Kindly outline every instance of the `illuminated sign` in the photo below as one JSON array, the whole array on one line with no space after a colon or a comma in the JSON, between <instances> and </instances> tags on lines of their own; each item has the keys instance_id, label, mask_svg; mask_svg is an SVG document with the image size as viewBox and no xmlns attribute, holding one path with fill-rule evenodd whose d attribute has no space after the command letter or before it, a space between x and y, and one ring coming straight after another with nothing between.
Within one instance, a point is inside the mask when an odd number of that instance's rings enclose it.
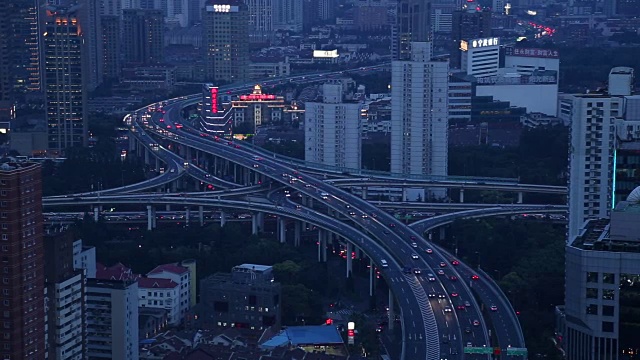
<instances>
[{"instance_id":1,"label":"illuminated sign","mask_svg":"<svg viewBox=\"0 0 640 360\"><path fill-rule=\"evenodd\" d=\"M313 57L316 58L335 58L339 57L337 49L335 50L329 50L331 51L323 50L314 50L313 53Z\"/></svg>"},{"instance_id":2,"label":"illuminated sign","mask_svg":"<svg viewBox=\"0 0 640 360\"><path fill-rule=\"evenodd\" d=\"M353 322L348 322L347 327L348 344L352 345L354 344L355 330L355 323Z\"/></svg>"},{"instance_id":3,"label":"illuminated sign","mask_svg":"<svg viewBox=\"0 0 640 360\"><path fill-rule=\"evenodd\" d=\"M218 98L217 100L218 92L218 88L216 87L210 89L211 105L211 112L215 114L216 113L218 112L218 108L217 110L218 104Z\"/></svg>"},{"instance_id":4,"label":"illuminated sign","mask_svg":"<svg viewBox=\"0 0 640 360\"><path fill-rule=\"evenodd\" d=\"M471 45L471 48L481 48L491 46L499 46L499 38L495 37L494 38L490 38L476 39L470 41Z\"/></svg>"},{"instance_id":5,"label":"illuminated sign","mask_svg":"<svg viewBox=\"0 0 640 360\"><path fill-rule=\"evenodd\" d=\"M461 40L460 45L460 50L464 51L468 51L468 42L464 40Z\"/></svg>"},{"instance_id":6,"label":"illuminated sign","mask_svg":"<svg viewBox=\"0 0 640 360\"><path fill-rule=\"evenodd\" d=\"M506 48L506 55L512 56L527 57L550 58L558 58L559 54L557 50L546 49L534 48L515 48L509 47L511 48Z\"/></svg>"},{"instance_id":7,"label":"illuminated sign","mask_svg":"<svg viewBox=\"0 0 640 360\"><path fill-rule=\"evenodd\" d=\"M240 97L239 97L241 101L257 101L272 100L276 100L276 95L266 94L252 94L248 95L240 95Z\"/></svg>"},{"instance_id":8,"label":"illuminated sign","mask_svg":"<svg viewBox=\"0 0 640 360\"><path fill-rule=\"evenodd\" d=\"M557 75L532 75L530 76L504 77L492 76L477 78L476 81L477 84L488 85L536 85L553 84L557 84Z\"/></svg>"},{"instance_id":9,"label":"illuminated sign","mask_svg":"<svg viewBox=\"0 0 640 360\"><path fill-rule=\"evenodd\" d=\"M213 4L215 5L210 5L206 6L206 10L209 12L216 12L223 13L236 12L240 11L238 6L227 5L221 4Z\"/></svg>"}]
</instances>

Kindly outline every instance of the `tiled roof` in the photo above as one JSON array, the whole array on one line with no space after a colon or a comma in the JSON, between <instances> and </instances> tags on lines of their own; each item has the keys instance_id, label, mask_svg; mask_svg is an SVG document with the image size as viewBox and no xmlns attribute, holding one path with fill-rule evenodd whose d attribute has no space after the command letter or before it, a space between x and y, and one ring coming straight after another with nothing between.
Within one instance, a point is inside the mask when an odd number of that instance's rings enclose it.
<instances>
[{"instance_id":1,"label":"tiled roof","mask_svg":"<svg viewBox=\"0 0 640 360\"><path fill-rule=\"evenodd\" d=\"M165 289L171 289L177 287L178 285L177 283L170 279L154 278L150 278L142 277L138 279L138 284L139 288L152 289L150 288Z\"/></svg>"},{"instance_id":2,"label":"tiled roof","mask_svg":"<svg viewBox=\"0 0 640 360\"><path fill-rule=\"evenodd\" d=\"M164 272L168 272L181 275L182 274L189 271L189 269L185 267L180 266L174 263L169 263L171 264L166 264L160 265L155 268L148 273L149 274L156 274Z\"/></svg>"},{"instance_id":3,"label":"tiled roof","mask_svg":"<svg viewBox=\"0 0 640 360\"><path fill-rule=\"evenodd\" d=\"M111 267L107 267L100 263L96 263L96 278L104 280L136 280L141 276L132 272L132 270L121 263L117 263Z\"/></svg>"}]
</instances>

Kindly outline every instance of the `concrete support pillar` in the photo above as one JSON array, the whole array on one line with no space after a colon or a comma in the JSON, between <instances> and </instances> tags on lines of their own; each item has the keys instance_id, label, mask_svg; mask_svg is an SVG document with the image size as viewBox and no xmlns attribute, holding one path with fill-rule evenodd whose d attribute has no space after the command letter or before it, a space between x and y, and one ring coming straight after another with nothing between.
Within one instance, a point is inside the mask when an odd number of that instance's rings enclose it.
<instances>
[{"instance_id":1,"label":"concrete support pillar","mask_svg":"<svg viewBox=\"0 0 640 360\"><path fill-rule=\"evenodd\" d=\"M285 243L286 241L286 222L285 218L279 216L278 221L278 233L279 231L278 239L280 243Z\"/></svg>"},{"instance_id":2,"label":"concrete support pillar","mask_svg":"<svg viewBox=\"0 0 640 360\"><path fill-rule=\"evenodd\" d=\"M257 214L257 219L259 231L265 230L264 229L264 213L260 212L258 213Z\"/></svg>"},{"instance_id":3,"label":"concrete support pillar","mask_svg":"<svg viewBox=\"0 0 640 360\"><path fill-rule=\"evenodd\" d=\"M299 221L295 221L294 226L294 245L295 247L299 247L301 243L301 231L302 223Z\"/></svg>"},{"instance_id":4,"label":"concrete support pillar","mask_svg":"<svg viewBox=\"0 0 640 360\"><path fill-rule=\"evenodd\" d=\"M152 220L153 213L152 209L153 209L151 205L147 205L147 230L150 231L153 229L153 218Z\"/></svg>"},{"instance_id":5,"label":"concrete support pillar","mask_svg":"<svg viewBox=\"0 0 640 360\"><path fill-rule=\"evenodd\" d=\"M353 247L351 243L349 242L347 242L347 252L346 257L347 263L346 272L346 276L348 279L351 275L352 271L352 251L353 253L352 247Z\"/></svg>"},{"instance_id":6,"label":"concrete support pillar","mask_svg":"<svg viewBox=\"0 0 640 360\"><path fill-rule=\"evenodd\" d=\"M313 201L314 199L310 197L308 198L308 202L307 206L310 208L314 207L313 206Z\"/></svg>"},{"instance_id":7,"label":"concrete support pillar","mask_svg":"<svg viewBox=\"0 0 640 360\"><path fill-rule=\"evenodd\" d=\"M237 180L237 166L235 163L233 166L233 181L236 182Z\"/></svg>"},{"instance_id":8,"label":"concrete support pillar","mask_svg":"<svg viewBox=\"0 0 640 360\"><path fill-rule=\"evenodd\" d=\"M367 200L367 198L368 188L366 187L362 187L362 198L363 200Z\"/></svg>"},{"instance_id":9,"label":"concrete support pillar","mask_svg":"<svg viewBox=\"0 0 640 360\"><path fill-rule=\"evenodd\" d=\"M204 210L203 206L199 206L198 211L199 220L201 228L203 225L204 227Z\"/></svg>"},{"instance_id":10,"label":"concrete support pillar","mask_svg":"<svg viewBox=\"0 0 640 360\"><path fill-rule=\"evenodd\" d=\"M355 259L360 259L362 255L361 254L361 249L359 247L355 246Z\"/></svg>"},{"instance_id":11,"label":"concrete support pillar","mask_svg":"<svg viewBox=\"0 0 640 360\"><path fill-rule=\"evenodd\" d=\"M389 307L388 316L388 329L393 331L395 319L394 306L394 297L392 292L390 288L389 290L388 299L388 309Z\"/></svg>"},{"instance_id":12,"label":"concrete support pillar","mask_svg":"<svg viewBox=\"0 0 640 360\"><path fill-rule=\"evenodd\" d=\"M403 187L402 188L402 201L405 202L407 201L407 188Z\"/></svg>"},{"instance_id":13,"label":"concrete support pillar","mask_svg":"<svg viewBox=\"0 0 640 360\"><path fill-rule=\"evenodd\" d=\"M190 208L191 207L186 207L185 212L185 222L188 227L189 224L191 215Z\"/></svg>"},{"instance_id":14,"label":"concrete support pillar","mask_svg":"<svg viewBox=\"0 0 640 360\"><path fill-rule=\"evenodd\" d=\"M155 160L155 171L158 172L160 171L160 162L159 158L156 157Z\"/></svg>"},{"instance_id":15,"label":"concrete support pillar","mask_svg":"<svg viewBox=\"0 0 640 360\"><path fill-rule=\"evenodd\" d=\"M225 212L221 210L220 213L220 226L223 227L225 226L226 222L226 214Z\"/></svg>"},{"instance_id":16,"label":"concrete support pillar","mask_svg":"<svg viewBox=\"0 0 640 360\"><path fill-rule=\"evenodd\" d=\"M255 185L259 184L260 180L260 173L254 171L253 174L254 174L253 179L253 184Z\"/></svg>"},{"instance_id":17,"label":"concrete support pillar","mask_svg":"<svg viewBox=\"0 0 640 360\"><path fill-rule=\"evenodd\" d=\"M258 233L258 214L254 214L256 213L252 214L252 235L257 235Z\"/></svg>"},{"instance_id":18,"label":"concrete support pillar","mask_svg":"<svg viewBox=\"0 0 640 360\"><path fill-rule=\"evenodd\" d=\"M373 262L370 257L369 260L369 295L372 296L373 296L374 283L374 266Z\"/></svg>"},{"instance_id":19,"label":"concrete support pillar","mask_svg":"<svg viewBox=\"0 0 640 360\"><path fill-rule=\"evenodd\" d=\"M459 201L460 203L464 203L464 188L461 188L459 194Z\"/></svg>"},{"instance_id":20,"label":"concrete support pillar","mask_svg":"<svg viewBox=\"0 0 640 360\"><path fill-rule=\"evenodd\" d=\"M154 230L157 226L157 221L156 208L154 207L152 207L152 227Z\"/></svg>"},{"instance_id":21,"label":"concrete support pillar","mask_svg":"<svg viewBox=\"0 0 640 360\"><path fill-rule=\"evenodd\" d=\"M170 204L166 204L165 207L165 211L169 212L170 210L171 212L171 206Z\"/></svg>"},{"instance_id":22,"label":"concrete support pillar","mask_svg":"<svg viewBox=\"0 0 640 360\"><path fill-rule=\"evenodd\" d=\"M446 235L445 231L445 227L443 226L442 225L439 229L439 234L441 242L443 240L445 240L445 235Z\"/></svg>"},{"instance_id":23,"label":"concrete support pillar","mask_svg":"<svg viewBox=\"0 0 640 360\"><path fill-rule=\"evenodd\" d=\"M322 260L323 262L327 262L327 241L331 234L329 231L324 231L325 236L323 237L322 246Z\"/></svg>"},{"instance_id":24,"label":"concrete support pillar","mask_svg":"<svg viewBox=\"0 0 640 360\"><path fill-rule=\"evenodd\" d=\"M517 202L518 204L522 204L523 202L523 192L518 192L518 198Z\"/></svg>"},{"instance_id":25,"label":"concrete support pillar","mask_svg":"<svg viewBox=\"0 0 640 360\"><path fill-rule=\"evenodd\" d=\"M318 229L317 251L317 254L318 262L322 262L322 252L321 248L323 243L324 236L323 232L325 231L322 229Z\"/></svg>"},{"instance_id":26,"label":"concrete support pillar","mask_svg":"<svg viewBox=\"0 0 640 360\"><path fill-rule=\"evenodd\" d=\"M99 218L99 207L95 207L94 206L93 211L94 222L98 222Z\"/></svg>"},{"instance_id":27,"label":"concrete support pillar","mask_svg":"<svg viewBox=\"0 0 640 360\"><path fill-rule=\"evenodd\" d=\"M150 155L149 151L145 146L144 151L144 161L147 166L150 162Z\"/></svg>"},{"instance_id":28,"label":"concrete support pillar","mask_svg":"<svg viewBox=\"0 0 640 360\"><path fill-rule=\"evenodd\" d=\"M191 148L190 147L186 147L186 157L185 155L186 161L190 162L192 158L191 156L192 154Z\"/></svg>"},{"instance_id":29,"label":"concrete support pillar","mask_svg":"<svg viewBox=\"0 0 640 360\"><path fill-rule=\"evenodd\" d=\"M173 181L172 183L171 181L171 192L177 192L177 181Z\"/></svg>"}]
</instances>

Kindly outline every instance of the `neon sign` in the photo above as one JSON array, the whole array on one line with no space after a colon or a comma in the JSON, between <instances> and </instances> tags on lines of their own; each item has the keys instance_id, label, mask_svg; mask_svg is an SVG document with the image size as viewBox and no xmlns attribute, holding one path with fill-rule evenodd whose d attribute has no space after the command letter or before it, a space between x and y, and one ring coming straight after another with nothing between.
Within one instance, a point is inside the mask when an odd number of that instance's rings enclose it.
<instances>
[{"instance_id":1,"label":"neon sign","mask_svg":"<svg viewBox=\"0 0 640 360\"><path fill-rule=\"evenodd\" d=\"M219 111L217 109L218 105L218 98L217 100L218 92L218 88L216 87L210 89L211 105L211 112L215 114L216 113Z\"/></svg>"},{"instance_id":2,"label":"neon sign","mask_svg":"<svg viewBox=\"0 0 640 360\"><path fill-rule=\"evenodd\" d=\"M493 38L492 38L475 39L471 41L471 48L479 48L491 46L498 46L499 44L499 38L495 37Z\"/></svg>"},{"instance_id":3,"label":"neon sign","mask_svg":"<svg viewBox=\"0 0 640 360\"><path fill-rule=\"evenodd\" d=\"M270 100L274 100L276 99L276 95L264 94L252 94L248 95L240 95L240 100L243 101L257 101Z\"/></svg>"}]
</instances>

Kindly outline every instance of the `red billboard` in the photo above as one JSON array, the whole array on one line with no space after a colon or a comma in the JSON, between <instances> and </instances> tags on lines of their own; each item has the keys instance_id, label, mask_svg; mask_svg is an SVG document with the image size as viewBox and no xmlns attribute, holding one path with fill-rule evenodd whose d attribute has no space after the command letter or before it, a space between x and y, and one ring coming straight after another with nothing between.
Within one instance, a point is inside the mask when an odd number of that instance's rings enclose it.
<instances>
[{"instance_id":1,"label":"red billboard","mask_svg":"<svg viewBox=\"0 0 640 360\"><path fill-rule=\"evenodd\" d=\"M215 114L216 113L219 111L217 109L218 105L218 98L217 100L218 92L218 88L211 88L210 92L211 102L211 112Z\"/></svg>"}]
</instances>

